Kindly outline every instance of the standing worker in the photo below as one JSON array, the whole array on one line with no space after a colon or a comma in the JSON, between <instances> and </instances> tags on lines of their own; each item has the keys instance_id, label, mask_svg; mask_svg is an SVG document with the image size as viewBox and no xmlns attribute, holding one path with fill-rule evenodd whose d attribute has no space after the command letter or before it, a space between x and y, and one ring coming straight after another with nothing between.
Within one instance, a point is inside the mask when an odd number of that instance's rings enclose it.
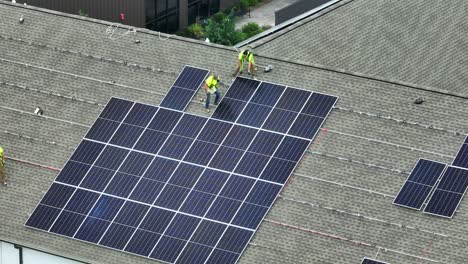
<instances>
[{"instance_id":1,"label":"standing worker","mask_svg":"<svg viewBox=\"0 0 468 264\"><path fill-rule=\"evenodd\" d=\"M211 94L215 93L215 98L214 105L217 105L219 101L220 97L220 93L217 88L218 88L220 78L219 74L215 79L215 74L211 74L208 78L205 83L206 99L205 107L206 111L206 112L210 112L209 106L211 95Z\"/></svg>"},{"instance_id":2,"label":"standing worker","mask_svg":"<svg viewBox=\"0 0 468 264\"><path fill-rule=\"evenodd\" d=\"M3 185L7 185L6 177L4 173L4 169L5 159L4 151L2 147L0 147L0 180Z\"/></svg>"},{"instance_id":3,"label":"standing worker","mask_svg":"<svg viewBox=\"0 0 468 264\"><path fill-rule=\"evenodd\" d=\"M248 51L246 50L244 50L239 53L237 64L237 67L234 74L232 75L234 79L236 77L238 73L241 74L242 74L244 66L244 63L247 57L248 53Z\"/></svg>"},{"instance_id":4,"label":"standing worker","mask_svg":"<svg viewBox=\"0 0 468 264\"><path fill-rule=\"evenodd\" d=\"M246 59L248 63L248 73L252 78L256 80L255 74L256 75L257 68L255 64L254 55L252 48L248 53Z\"/></svg>"}]
</instances>

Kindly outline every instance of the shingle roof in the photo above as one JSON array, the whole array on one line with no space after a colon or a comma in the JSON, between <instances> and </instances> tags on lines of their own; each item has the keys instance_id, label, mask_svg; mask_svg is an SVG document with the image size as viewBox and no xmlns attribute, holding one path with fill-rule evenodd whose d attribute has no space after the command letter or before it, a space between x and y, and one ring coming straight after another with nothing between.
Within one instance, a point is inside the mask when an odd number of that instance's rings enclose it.
<instances>
[{"instance_id":1,"label":"shingle roof","mask_svg":"<svg viewBox=\"0 0 468 264\"><path fill-rule=\"evenodd\" d=\"M465 86L466 78L465 68L467 57L465 52L468 39L468 29L465 18L468 7L467 2L462 0L454 1L420 0L388 1L345 0L305 19L277 33L259 40L251 44L259 54L297 62L319 65L407 83L423 87L427 87L459 94L467 96L468 92Z\"/></svg>"},{"instance_id":2,"label":"shingle roof","mask_svg":"<svg viewBox=\"0 0 468 264\"><path fill-rule=\"evenodd\" d=\"M340 100L324 125L326 130L321 131L241 258L240 263L359 263L365 255L392 263L467 263L468 232L468 204L464 200L452 221L393 206L391 202L419 157L450 163L467 132L468 106L464 97L443 93L444 85L438 92L357 75L299 62L289 62L259 49L256 62L275 66L272 73L260 73L259 79L308 89L338 96ZM2 2L0 6L0 85L1 89L0 142L8 157L60 169L111 96L129 99L158 105L184 64L211 69L220 73L223 80L229 80L235 66L236 51L226 47L175 37L171 37L144 30L111 40L105 31L111 23ZM5 173L12 179L9 187L0 189L0 220L0 239L92 263L157 263L154 261L24 227L24 223L56 175L55 171L8 159ZM392 4L402 10L422 6L421 1L401 1ZM188 108L188 112L205 115L197 96ZM334 11L342 17L353 16L359 7L347 11L346 5ZM360 56L352 56L349 62L367 69ZM37 105L45 111L41 118L32 114ZM427 100L421 105L413 105L413 100L421 96ZM414 76L425 75L424 68L412 69ZM383 15L392 16L393 9L380 9ZM369 5L384 5L385 1L365 1ZM450 20L462 24L464 20L455 14ZM22 25L17 22L21 14L26 19ZM349 2L350 7L364 1ZM376 47L374 54L385 53ZM127 30L117 30L121 35Z\"/></svg>"}]
</instances>

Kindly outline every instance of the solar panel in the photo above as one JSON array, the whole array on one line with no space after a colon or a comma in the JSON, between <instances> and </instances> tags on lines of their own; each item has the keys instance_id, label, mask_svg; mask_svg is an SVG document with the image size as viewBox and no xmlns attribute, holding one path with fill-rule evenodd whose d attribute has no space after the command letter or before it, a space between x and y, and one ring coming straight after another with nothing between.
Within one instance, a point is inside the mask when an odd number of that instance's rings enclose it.
<instances>
[{"instance_id":1,"label":"solar panel","mask_svg":"<svg viewBox=\"0 0 468 264\"><path fill-rule=\"evenodd\" d=\"M466 169L448 166L437 186L424 210L425 213L436 215L443 217L452 218L465 193L468 186L468 170Z\"/></svg>"},{"instance_id":2,"label":"solar panel","mask_svg":"<svg viewBox=\"0 0 468 264\"><path fill-rule=\"evenodd\" d=\"M466 168L468 168L468 135L466 138L465 136L464 144L462 144L452 164L454 166Z\"/></svg>"},{"instance_id":3,"label":"solar panel","mask_svg":"<svg viewBox=\"0 0 468 264\"><path fill-rule=\"evenodd\" d=\"M177 110L183 111L188 105L200 86L204 81L206 79L209 72L208 70L192 67L186 65L160 104L160 106L172 109Z\"/></svg>"},{"instance_id":4,"label":"solar panel","mask_svg":"<svg viewBox=\"0 0 468 264\"><path fill-rule=\"evenodd\" d=\"M420 210L440 176L444 170L446 166L446 164L441 163L423 159L419 159L412 171L392 203L394 204L409 208Z\"/></svg>"},{"instance_id":5,"label":"solar panel","mask_svg":"<svg viewBox=\"0 0 468 264\"><path fill-rule=\"evenodd\" d=\"M223 102L240 102L245 105L253 104L321 119L320 127L338 98L307 91L238 77L211 118L198 116L162 107L151 106L116 98L112 98L70 158L28 220L26 226L66 236L122 251L171 263L233 263L237 261L294 169L310 144L318 129L306 133L298 128L310 128L297 118L289 122L291 127L297 126L297 130L281 127L286 133L280 133L277 126L269 130L262 125L268 120L270 113L254 126L236 122L244 113L244 108L237 109L230 113L238 113L235 119L220 111ZM315 104L323 105L326 109L316 108ZM188 81L175 82L184 86ZM300 131L306 137L298 136ZM309 102L312 97L315 103Z\"/></svg>"},{"instance_id":6,"label":"solar panel","mask_svg":"<svg viewBox=\"0 0 468 264\"><path fill-rule=\"evenodd\" d=\"M371 259L367 258L364 258L361 263L362 264L389 264L385 262L384 262Z\"/></svg>"}]
</instances>

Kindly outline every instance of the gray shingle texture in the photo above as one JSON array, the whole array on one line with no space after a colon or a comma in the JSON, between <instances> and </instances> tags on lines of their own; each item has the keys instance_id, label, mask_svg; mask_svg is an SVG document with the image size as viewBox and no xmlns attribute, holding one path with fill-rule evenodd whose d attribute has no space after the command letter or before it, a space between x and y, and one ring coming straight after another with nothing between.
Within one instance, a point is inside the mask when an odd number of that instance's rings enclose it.
<instances>
[{"instance_id":1,"label":"gray shingle texture","mask_svg":"<svg viewBox=\"0 0 468 264\"><path fill-rule=\"evenodd\" d=\"M468 11L468 2L461 0L450 1L426 0L407 0L397 1L375 0L345 0L332 10L316 18L306 19L277 34L260 40L254 44L257 53L260 54L293 61L310 63L353 72L425 86L467 95L466 82L466 44L468 40L468 29L465 17Z\"/></svg>"},{"instance_id":2,"label":"gray shingle texture","mask_svg":"<svg viewBox=\"0 0 468 264\"><path fill-rule=\"evenodd\" d=\"M467 263L468 232L468 203L463 201L455 217L450 220L435 217L393 206L391 202L419 157L451 163L468 129L468 103L464 98L361 77L297 63L290 63L260 54L256 59L258 63L275 65L271 74L260 73L259 79L339 96L340 100L317 137L241 258L239 263L359 263L365 255L392 263ZM109 23L0 2L0 126L0 142L9 157L60 169L111 96L158 105L185 64L216 70L224 81L223 92L235 67L236 52L230 48L174 37L160 36L153 32L142 30L112 40L105 33ZM337 25L321 33L303 26L304 37L330 33L328 48L344 46L339 40L349 36L347 27L365 27L364 19L375 20L352 41L352 54L334 51L321 54L322 58L334 59L341 68L343 60L362 72L372 70L385 73L392 77L409 76L409 81L451 90L464 91L456 70L463 56L453 50L443 51L444 56L459 56L453 63L447 61L443 67L436 64L431 79L424 78L442 46L462 45L461 37L452 44L450 29L464 21L452 2L434 3L433 9L441 8L441 13L427 12L426 1L354 1L312 22ZM11 185L0 189L0 239L91 263L158 263L153 260L143 258L24 227L24 223L56 175L55 171L7 159L6 173L11 179ZM368 64L373 59L356 48L358 41L384 44L372 46L372 53L383 57L388 51L384 39L395 45L380 29L392 27L381 21L383 16L399 22L399 31L413 32L414 23L426 24L441 36L431 39L423 34L400 34L401 43L420 43L419 49L399 51L398 56L411 58L406 62L400 62L407 70L386 71L378 65ZM202 95L200 91L186 111L206 116L198 99ZM444 14L446 20L441 24L424 22L432 15L435 19ZM413 57L420 53L431 55L425 65ZM31 113L38 106L44 109L44 117L35 116ZM327 48L312 36L314 50ZM414 105L413 100L420 96L427 100L423 105ZM442 71L450 72L450 83L442 81ZM420 17L409 18L404 15L418 10ZM393 65L394 61L379 57L378 61ZM20 25L16 20L23 14L26 23ZM288 42L304 43L292 36ZM434 42L438 45L424 53L424 47L434 46ZM127 31L122 29L115 32L123 34ZM276 41L286 41L279 37Z\"/></svg>"}]
</instances>

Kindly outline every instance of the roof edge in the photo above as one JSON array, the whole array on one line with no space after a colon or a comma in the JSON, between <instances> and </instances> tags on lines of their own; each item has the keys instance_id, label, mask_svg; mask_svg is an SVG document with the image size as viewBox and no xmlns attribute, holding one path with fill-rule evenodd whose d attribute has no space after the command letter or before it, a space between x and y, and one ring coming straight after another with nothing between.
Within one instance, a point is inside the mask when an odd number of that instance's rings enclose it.
<instances>
[{"instance_id":1,"label":"roof edge","mask_svg":"<svg viewBox=\"0 0 468 264\"><path fill-rule=\"evenodd\" d=\"M125 29L136 29L140 33L156 36L163 40L167 40L172 39L189 43L201 45L210 47L215 48L237 52L235 48L219 44L207 42L200 40L193 39L171 34L164 33L143 28L136 27L115 22L108 21L71 14L48 9L38 7L34 6L12 3L8 1L0 1L0 5L4 5L15 8L22 9L31 10L43 13L84 21L91 22L91 23L100 24L104 26L112 26L119 25L120 28Z\"/></svg>"},{"instance_id":2,"label":"roof edge","mask_svg":"<svg viewBox=\"0 0 468 264\"><path fill-rule=\"evenodd\" d=\"M275 26L272 28L250 38L235 45L236 48L240 48L247 45L254 47L252 48L258 47L268 42L285 33L293 30L311 21L354 0L332 0L324 4L309 11Z\"/></svg>"}]
</instances>

